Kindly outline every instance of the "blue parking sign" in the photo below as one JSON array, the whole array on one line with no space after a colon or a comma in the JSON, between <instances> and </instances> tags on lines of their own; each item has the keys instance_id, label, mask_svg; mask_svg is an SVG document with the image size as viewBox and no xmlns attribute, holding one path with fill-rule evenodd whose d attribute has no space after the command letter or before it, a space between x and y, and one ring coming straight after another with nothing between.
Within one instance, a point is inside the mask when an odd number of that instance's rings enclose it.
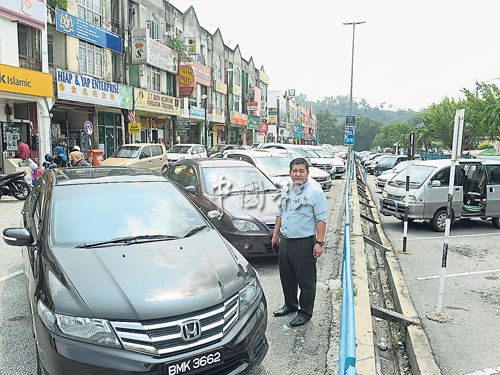
<instances>
[{"instance_id":1,"label":"blue parking sign","mask_svg":"<svg viewBox=\"0 0 500 375\"><path fill-rule=\"evenodd\" d=\"M344 144L347 145L354 145L355 133L355 116L346 116L345 127L344 140Z\"/></svg>"}]
</instances>

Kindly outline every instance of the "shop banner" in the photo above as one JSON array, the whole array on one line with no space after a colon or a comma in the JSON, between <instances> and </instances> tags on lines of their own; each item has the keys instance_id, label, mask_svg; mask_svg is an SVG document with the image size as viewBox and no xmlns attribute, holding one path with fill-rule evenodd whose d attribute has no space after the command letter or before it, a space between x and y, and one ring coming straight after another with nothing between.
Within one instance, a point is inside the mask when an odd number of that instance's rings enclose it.
<instances>
[{"instance_id":1,"label":"shop banner","mask_svg":"<svg viewBox=\"0 0 500 375\"><path fill-rule=\"evenodd\" d=\"M246 114L243 114L235 111L231 111L230 113L231 117L231 123L234 124L247 126L248 122L248 119Z\"/></svg>"},{"instance_id":2,"label":"shop banner","mask_svg":"<svg viewBox=\"0 0 500 375\"><path fill-rule=\"evenodd\" d=\"M172 97L154 92L134 88L134 92L135 110L161 114L179 116L180 114L180 99L178 98Z\"/></svg>"},{"instance_id":3,"label":"shop banner","mask_svg":"<svg viewBox=\"0 0 500 375\"><path fill-rule=\"evenodd\" d=\"M269 85L269 76L262 71L259 71L259 77L260 81L261 81L267 85Z\"/></svg>"},{"instance_id":4,"label":"shop banner","mask_svg":"<svg viewBox=\"0 0 500 375\"><path fill-rule=\"evenodd\" d=\"M194 60L189 61L185 56L181 56L181 63L184 65L188 65L192 67L195 73L196 79L196 83L207 87L211 87L211 75L210 68Z\"/></svg>"},{"instance_id":5,"label":"shop banner","mask_svg":"<svg viewBox=\"0 0 500 375\"><path fill-rule=\"evenodd\" d=\"M250 129L259 130L259 124L260 122L258 118L249 117L247 127Z\"/></svg>"},{"instance_id":6,"label":"shop banner","mask_svg":"<svg viewBox=\"0 0 500 375\"><path fill-rule=\"evenodd\" d=\"M100 46L117 52L122 54L122 38L121 36L85 20L56 8L56 30L64 33Z\"/></svg>"},{"instance_id":7,"label":"shop banner","mask_svg":"<svg viewBox=\"0 0 500 375\"><path fill-rule=\"evenodd\" d=\"M259 127L259 131L262 132L268 132L268 123L262 122L260 122Z\"/></svg>"},{"instance_id":8,"label":"shop banner","mask_svg":"<svg viewBox=\"0 0 500 375\"><path fill-rule=\"evenodd\" d=\"M258 109L259 103L257 102L248 102L247 105L247 110L250 111L257 111Z\"/></svg>"},{"instance_id":9,"label":"shop banner","mask_svg":"<svg viewBox=\"0 0 500 375\"><path fill-rule=\"evenodd\" d=\"M239 86L235 84L233 84L233 94L239 97L241 97L241 95L242 89L241 91L241 86Z\"/></svg>"},{"instance_id":10,"label":"shop banner","mask_svg":"<svg viewBox=\"0 0 500 375\"><path fill-rule=\"evenodd\" d=\"M221 82L217 81L216 80L216 85L215 90L220 93L227 95L227 85Z\"/></svg>"},{"instance_id":11,"label":"shop banner","mask_svg":"<svg viewBox=\"0 0 500 375\"><path fill-rule=\"evenodd\" d=\"M51 74L0 64L0 91L10 92L45 97L53 97L53 91L52 76Z\"/></svg>"},{"instance_id":12,"label":"shop banner","mask_svg":"<svg viewBox=\"0 0 500 375\"><path fill-rule=\"evenodd\" d=\"M100 105L118 108L132 109L132 87L96 79L92 77L57 69L57 95L59 99Z\"/></svg>"},{"instance_id":13,"label":"shop banner","mask_svg":"<svg viewBox=\"0 0 500 375\"><path fill-rule=\"evenodd\" d=\"M168 47L150 38L148 29L132 29L131 33L132 55L132 63L137 64L147 63L148 64L167 71L177 74L178 62L178 57L177 53Z\"/></svg>"},{"instance_id":14,"label":"shop banner","mask_svg":"<svg viewBox=\"0 0 500 375\"><path fill-rule=\"evenodd\" d=\"M195 77L194 69L190 66L184 65L179 66L179 97L192 97L197 83Z\"/></svg>"},{"instance_id":15,"label":"shop banner","mask_svg":"<svg viewBox=\"0 0 500 375\"><path fill-rule=\"evenodd\" d=\"M2 1L0 8L0 15L22 22L24 24L35 27L42 30L46 28L46 15L45 0L19 0L17 1Z\"/></svg>"},{"instance_id":16,"label":"shop banner","mask_svg":"<svg viewBox=\"0 0 500 375\"><path fill-rule=\"evenodd\" d=\"M204 120L205 118L205 109L201 107L191 106L190 111L190 118Z\"/></svg>"}]
</instances>

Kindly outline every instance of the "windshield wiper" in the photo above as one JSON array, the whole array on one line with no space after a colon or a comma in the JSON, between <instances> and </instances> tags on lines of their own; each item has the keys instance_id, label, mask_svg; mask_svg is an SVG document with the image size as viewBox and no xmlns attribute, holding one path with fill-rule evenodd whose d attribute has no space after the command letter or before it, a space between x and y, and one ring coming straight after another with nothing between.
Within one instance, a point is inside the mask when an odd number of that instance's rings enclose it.
<instances>
[{"instance_id":1,"label":"windshield wiper","mask_svg":"<svg viewBox=\"0 0 500 375\"><path fill-rule=\"evenodd\" d=\"M110 240L97 242L88 244L86 243L75 246L75 248L87 248L98 247L104 245L116 244L114 245L123 244L128 245L138 243L152 242L170 240L179 239L179 236L165 235L141 235L137 236L129 236L112 239Z\"/></svg>"},{"instance_id":2,"label":"windshield wiper","mask_svg":"<svg viewBox=\"0 0 500 375\"><path fill-rule=\"evenodd\" d=\"M187 232L182 238L190 237L191 236L197 233L206 228L207 228L207 225L202 225L202 226L194 228Z\"/></svg>"}]
</instances>

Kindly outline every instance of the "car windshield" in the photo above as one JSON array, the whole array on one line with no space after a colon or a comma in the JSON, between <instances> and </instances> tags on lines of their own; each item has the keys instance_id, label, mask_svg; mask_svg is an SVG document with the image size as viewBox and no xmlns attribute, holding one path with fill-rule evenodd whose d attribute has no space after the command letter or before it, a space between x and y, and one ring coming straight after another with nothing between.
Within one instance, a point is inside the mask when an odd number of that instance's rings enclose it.
<instances>
[{"instance_id":1,"label":"car windshield","mask_svg":"<svg viewBox=\"0 0 500 375\"><path fill-rule=\"evenodd\" d=\"M328 158L333 158L334 156L329 152L327 150L315 149L314 152L321 156L319 157Z\"/></svg>"},{"instance_id":2,"label":"car windshield","mask_svg":"<svg viewBox=\"0 0 500 375\"><path fill-rule=\"evenodd\" d=\"M257 167L263 171L266 175L274 177L277 176L289 176L290 161L287 157L267 156L265 157L256 157L255 160Z\"/></svg>"},{"instance_id":3,"label":"car windshield","mask_svg":"<svg viewBox=\"0 0 500 375\"><path fill-rule=\"evenodd\" d=\"M437 167L432 166L420 165L411 165L410 172L410 188L417 188L422 185L429 176ZM400 172L396 175L389 181L389 185L394 186L400 187L404 187L406 183L406 168Z\"/></svg>"},{"instance_id":4,"label":"car windshield","mask_svg":"<svg viewBox=\"0 0 500 375\"><path fill-rule=\"evenodd\" d=\"M141 182L119 183L89 184L58 186L54 189L51 220L51 234L54 244L65 247L69 246L73 247L127 237L146 236L174 238L182 237L197 227L206 226L206 222L196 209L182 193L178 191L172 183L166 182ZM95 207L101 207L97 216Z\"/></svg>"},{"instance_id":5,"label":"car windshield","mask_svg":"<svg viewBox=\"0 0 500 375\"><path fill-rule=\"evenodd\" d=\"M169 149L169 153L188 154L192 146L180 145L176 145Z\"/></svg>"},{"instance_id":6,"label":"car windshield","mask_svg":"<svg viewBox=\"0 0 500 375\"><path fill-rule=\"evenodd\" d=\"M122 146L114 152L111 156L113 158L132 158L130 159L136 158L140 155L139 154L141 148L138 146Z\"/></svg>"},{"instance_id":7,"label":"car windshield","mask_svg":"<svg viewBox=\"0 0 500 375\"><path fill-rule=\"evenodd\" d=\"M309 158L320 158L320 156L314 151L309 149L305 149L307 150L304 150Z\"/></svg>"},{"instance_id":8,"label":"car windshield","mask_svg":"<svg viewBox=\"0 0 500 375\"><path fill-rule=\"evenodd\" d=\"M379 160L378 165L383 166L393 166L397 159L398 158L388 157L383 157L383 158Z\"/></svg>"},{"instance_id":9,"label":"car windshield","mask_svg":"<svg viewBox=\"0 0 500 375\"><path fill-rule=\"evenodd\" d=\"M308 153L304 150L303 149L298 147L294 147L292 151L295 152L299 153L301 156L302 157L307 159L308 157Z\"/></svg>"},{"instance_id":10,"label":"car windshield","mask_svg":"<svg viewBox=\"0 0 500 375\"><path fill-rule=\"evenodd\" d=\"M203 168L203 174L205 182L205 189L208 195L223 195L235 193L239 193L243 191L275 191L276 187L265 175L256 168L252 166L246 167L239 166L237 167L223 167Z\"/></svg>"}]
</instances>

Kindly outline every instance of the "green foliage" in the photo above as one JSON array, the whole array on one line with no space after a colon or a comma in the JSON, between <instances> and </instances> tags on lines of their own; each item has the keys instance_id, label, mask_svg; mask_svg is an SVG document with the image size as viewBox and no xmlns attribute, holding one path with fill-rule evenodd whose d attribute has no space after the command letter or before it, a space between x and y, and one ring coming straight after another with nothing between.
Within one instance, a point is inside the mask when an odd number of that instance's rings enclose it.
<instances>
[{"instance_id":1,"label":"green foliage","mask_svg":"<svg viewBox=\"0 0 500 375\"><path fill-rule=\"evenodd\" d=\"M185 43L184 40L182 40L176 37L172 37L172 49L180 55L183 55L183 59L184 59L188 61L192 61L187 52L188 52L188 47Z\"/></svg>"},{"instance_id":2,"label":"green foliage","mask_svg":"<svg viewBox=\"0 0 500 375\"><path fill-rule=\"evenodd\" d=\"M375 146L383 148L388 147L392 148L396 144L406 147L409 142L409 133L415 129L407 123L403 122L397 122L397 123L385 126L382 130L382 132L375 137L374 144Z\"/></svg>"},{"instance_id":3,"label":"green foliage","mask_svg":"<svg viewBox=\"0 0 500 375\"><path fill-rule=\"evenodd\" d=\"M48 4L54 7L54 8L58 8L63 10L66 11L67 9L67 4L68 0L48 0Z\"/></svg>"},{"instance_id":4,"label":"green foliage","mask_svg":"<svg viewBox=\"0 0 500 375\"><path fill-rule=\"evenodd\" d=\"M482 142L484 143L480 143L477 147L477 149L483 150L486 149L494 149L494 145L490 144L492 143L486 142Z\"/></svg>"}]
</instances>

